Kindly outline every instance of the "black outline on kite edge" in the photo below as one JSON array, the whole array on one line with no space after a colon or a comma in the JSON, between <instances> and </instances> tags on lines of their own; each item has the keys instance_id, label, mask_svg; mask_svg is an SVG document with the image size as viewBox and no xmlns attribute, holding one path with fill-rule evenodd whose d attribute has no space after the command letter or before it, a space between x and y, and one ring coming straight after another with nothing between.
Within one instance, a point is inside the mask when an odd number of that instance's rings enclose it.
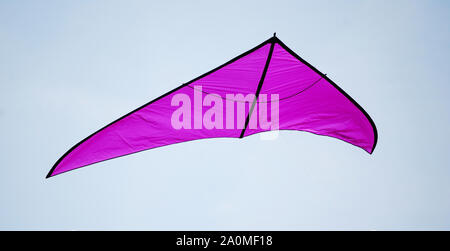
<instances>
[{"instance_id":1,"label":"black outline on kite edge","mask_svg":"<svg viewBox=\"0 0 450 251\"><path fill-rule=\"evenodd\" d=\"M105 161L152 149L154 148L147 149L107 159L82 166L53 175L52 174L61 161L71 152L87 140L101 131L113 124L151 104L194 82L232 63L249 54L270 43L274 44L277 43L293 56L306 65L335 87L335 88L349 100L362 112L369 121L372 126L374 135L374 143L371 152L368 154L372 154L377 144L378 138L378 134L376 126L374 122L367 112L350 96L342 89L324 74L318 70L298 55L288 47L274 34L274 36L251 49L237 56L225 63L195 78L156 98L139 107L124 115L103 127L77 143L59 158L47 174L46 179L56 176L60 174L84 167ZM186 141L174 143L174 144L183 143ZM327 135L319 135L323 137ZM254 135L252 134L247 136Z\"/></svg>"}]
</instances>

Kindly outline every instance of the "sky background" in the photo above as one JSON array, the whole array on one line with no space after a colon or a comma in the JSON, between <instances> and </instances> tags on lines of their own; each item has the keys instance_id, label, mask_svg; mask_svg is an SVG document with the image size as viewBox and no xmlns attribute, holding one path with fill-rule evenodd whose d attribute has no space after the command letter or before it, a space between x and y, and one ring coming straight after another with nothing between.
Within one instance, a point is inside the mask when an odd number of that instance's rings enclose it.
<instances>
[{"instance_id":1,"label":"sky background","mask_svg":"<svg viewBox=\"0 0 450 251\"><path fill-rule=\"evenodd\" d=\"M450 101L448 97L450 90L450 1L190 1L46 1L2 1L0 9L0 230L8 230L251 230L413 230L450 229ZM329 77L348 93L370 114L378 128L379 140L373 155L337 139L300 132L281 132L277 141L263 141L256 135L243 139L210 139L168 146L100 163L48 179L46 175L57 159L75 144L98 129L139 106L235 57L271 37L273 32L294 51Z\"/></svg>"}]
</instances>

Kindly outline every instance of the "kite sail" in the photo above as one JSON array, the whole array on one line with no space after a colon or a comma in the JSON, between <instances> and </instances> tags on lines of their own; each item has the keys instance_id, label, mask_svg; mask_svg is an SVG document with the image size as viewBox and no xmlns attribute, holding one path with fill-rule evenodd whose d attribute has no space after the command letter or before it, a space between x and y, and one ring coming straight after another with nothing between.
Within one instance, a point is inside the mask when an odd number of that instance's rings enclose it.
<instances>
[{"instance_id":1,"label":"kite sail","mask_svg":"<svg viewBox=\"0 0 450 251\"><path fill-rule=\"evenodd\" d=\"M290 49L275 36L220 66L186 83L138 108L107 125L75 145L56 162L48 174L47 178L75 169L118 157L158 147L205 138L241 138L258 133L273 130L297 130L336 138L361 148L369 153L373 152L377 142L377 132L374 122L361 106L324 74L304 60Z\"/></svg>"}]
</instances>

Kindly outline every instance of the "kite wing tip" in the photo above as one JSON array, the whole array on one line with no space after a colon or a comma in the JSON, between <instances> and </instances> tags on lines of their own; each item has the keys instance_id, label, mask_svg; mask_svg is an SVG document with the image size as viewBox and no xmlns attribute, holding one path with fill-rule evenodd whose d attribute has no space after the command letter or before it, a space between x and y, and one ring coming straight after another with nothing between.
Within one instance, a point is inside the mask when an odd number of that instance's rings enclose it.
<instances>
[{"instance_id":1,"label":"kite wing tip","mask_svg":"<svg viewBox=\"0 0 450 251\"><path fill-rule=\"evenodd\" d=\"M375 149L377 144L378 138L376 131L374 131L375 133L375 137L373 145L371 149L369 150L365 150L371 155L373 155Z\"/></svg>"},{"instance_id":2,"label":"kite wing tip","mask_svg":"<svg viewBox=\"0 0 450 251\"><path fill-rule=\"evenodd\" d=\"M56 163L55 163L46 176L46 180L47 179L54 176L54 175L53 173L59 163L59 161Z\"/></svg>"},{"instance_id":3,"label":"kite wing tip","mask_svg":"<svg viewBox=\"0 0 450 251\"><path fill-rule=\"evenodd\" d=\"M52 171L54 170L51 170L46 176L45 178L47 179L51 177L52 177Z\"/></svg>"},{"instance_id":4,"label":"kite wing tip","mask_svg":"<svg viewBox=\"0 0 450 251\"><path fill-rule=\"evenodd\" d=\"M372 119L367 115L369 120L371 123L373 128L374 138L373 146L370 152L370 154L374 154L373 153L377 145L378 141L378 131L376 126Z\"/></svg>"}]
</instances>

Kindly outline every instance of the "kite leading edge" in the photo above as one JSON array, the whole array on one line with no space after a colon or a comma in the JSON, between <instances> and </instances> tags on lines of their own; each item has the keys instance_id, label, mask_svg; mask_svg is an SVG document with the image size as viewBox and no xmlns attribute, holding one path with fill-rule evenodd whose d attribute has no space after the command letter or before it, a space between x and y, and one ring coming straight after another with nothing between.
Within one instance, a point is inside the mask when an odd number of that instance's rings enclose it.
<instances>
[{"instance_id":1,"label":"kite leading edge","mask_svg":"<svg viewBox=\"0 0 450 251\"><path fill-rule=\"evenodd\" d=\"M326 76L295 53L274 35L273 37L222 65L168 92L112 122L84 139L69 150L57 161L47 175L47 178L69 171L103 161L158 147L205 138L241 138L261 132L275 130L289 130L304 131L336 138L361 148L371 154L375 148L378 136L376 126L368 114L357 102Z\"/></svg>"}]
</instances>

